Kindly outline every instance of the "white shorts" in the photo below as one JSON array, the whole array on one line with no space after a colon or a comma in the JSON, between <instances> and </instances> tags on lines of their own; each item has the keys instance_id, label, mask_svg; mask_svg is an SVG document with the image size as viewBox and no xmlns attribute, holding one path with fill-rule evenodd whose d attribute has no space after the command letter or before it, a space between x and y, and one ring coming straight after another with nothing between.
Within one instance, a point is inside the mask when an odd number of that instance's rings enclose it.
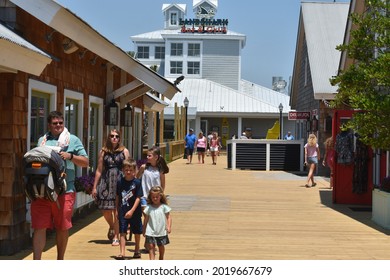
<instances>
[{"instance_id":1,"label":"white shorts","mask_svg":"<svg viewBox=\"0 0 390 280\"><path fill-rule=\"evenodd\" d=\"M213 152L214 152L218 151L218 147L210 147L210 151Z\"/></svg>"}]
</instances>

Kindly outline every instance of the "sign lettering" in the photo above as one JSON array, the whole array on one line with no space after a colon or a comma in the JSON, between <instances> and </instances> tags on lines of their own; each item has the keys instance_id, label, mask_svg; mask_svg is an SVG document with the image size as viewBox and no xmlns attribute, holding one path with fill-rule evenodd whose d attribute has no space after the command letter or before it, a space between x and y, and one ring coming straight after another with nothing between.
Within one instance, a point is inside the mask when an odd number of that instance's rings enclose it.
<instances>
[{"instance_id":1,"label":"sign lettering","mask_svg":"<svg viewBox=\"0 0 390 280\"><path fill-rule=\"evenodd\" d=\"M310 118L310 112L302 112L290 111L288 114L288 120L306 120Z\"/></svg>"}]
</instances>

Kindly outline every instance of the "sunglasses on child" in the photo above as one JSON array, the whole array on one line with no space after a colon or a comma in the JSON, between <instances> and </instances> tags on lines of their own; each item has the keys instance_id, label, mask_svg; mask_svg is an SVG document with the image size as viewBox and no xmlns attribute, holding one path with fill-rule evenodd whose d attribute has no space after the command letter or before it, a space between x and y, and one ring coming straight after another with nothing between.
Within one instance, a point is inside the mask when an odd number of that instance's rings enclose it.
<instances>
[{"instance_id":1,"label":"sunglasses on child","mask_svg":"<svg viewBox=\"0 0 390 280\"><path fill-rule=\"evenodd\" d=\"M119 135L112 135L111 133L110 138L114 138L119 139Z\"/></svg>"}]
</instances>

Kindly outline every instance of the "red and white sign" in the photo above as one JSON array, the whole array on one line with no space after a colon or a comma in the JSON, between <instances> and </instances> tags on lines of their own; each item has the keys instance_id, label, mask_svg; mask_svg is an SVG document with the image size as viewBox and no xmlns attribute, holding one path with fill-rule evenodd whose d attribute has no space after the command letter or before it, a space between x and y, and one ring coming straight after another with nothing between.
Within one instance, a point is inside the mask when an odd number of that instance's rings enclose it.
<instances>
[{"instance_id":1,"label":"red and white sign","mask_svg":"<svg viewBox=\"0 0 390 280\"><path fill-rule=\"evenodd\" d=\"M306 119L310 118L310 112L304 112L290 111L288 114L288 120L308 120Z\"/></svg>"}]
</instances>

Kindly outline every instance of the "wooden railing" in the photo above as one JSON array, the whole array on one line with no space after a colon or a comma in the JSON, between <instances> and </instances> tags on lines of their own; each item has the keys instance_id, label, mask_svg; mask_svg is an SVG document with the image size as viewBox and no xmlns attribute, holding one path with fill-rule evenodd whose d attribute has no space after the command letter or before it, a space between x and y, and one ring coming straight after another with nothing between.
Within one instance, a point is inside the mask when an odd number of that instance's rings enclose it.
<instances>
[{"instance_id":1,"label":"wooden railing","mask_svg":"<svg viewBox=\"0 0 390 280\"><path fill-rule=\"evenodd\" d=\"M184 155L184 150L185 144L184 140L179 140L181 141L173 141L162 143L160 143L160 150L161 156L163 156L167 162L171 162L172 161L183 157ZM144 149L143 152L143 158L146 158L147 150L148 149Z\"/></svg>"}]
</instances>

